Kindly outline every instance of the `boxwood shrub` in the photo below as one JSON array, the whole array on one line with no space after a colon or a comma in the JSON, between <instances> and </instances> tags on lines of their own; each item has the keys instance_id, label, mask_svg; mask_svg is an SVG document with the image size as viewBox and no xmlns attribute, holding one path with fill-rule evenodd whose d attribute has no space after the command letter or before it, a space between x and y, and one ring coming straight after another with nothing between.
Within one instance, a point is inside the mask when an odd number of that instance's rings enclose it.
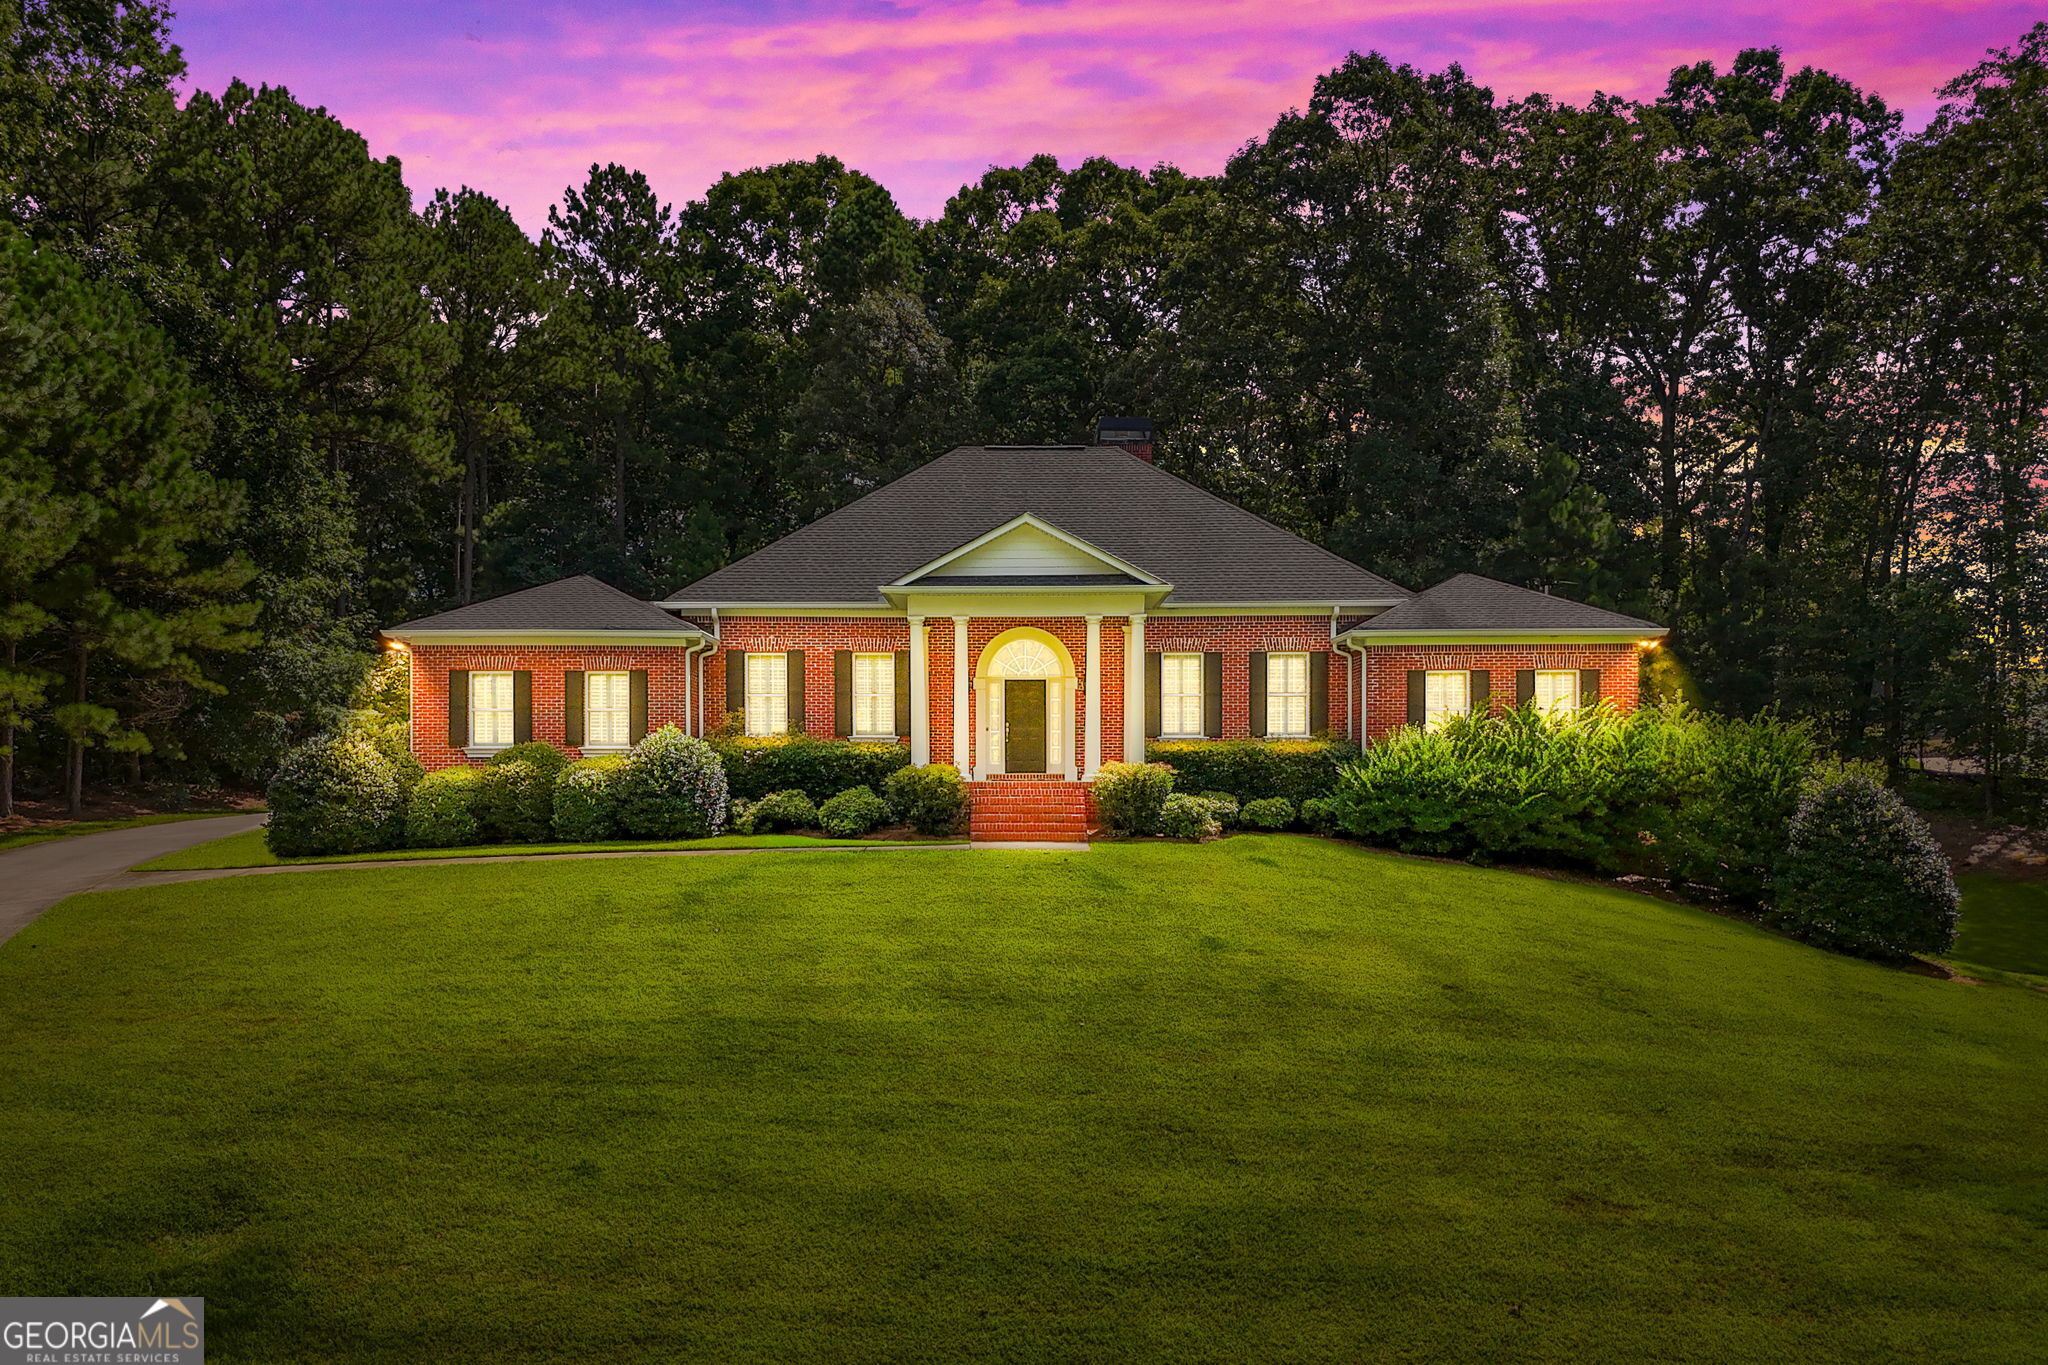
<instances>
[{"instance_id":1,"label":"boxwood shrub","mask_svg":"<svg viewBox=\"0 0 2048 1365\"><path fill-rule=\"evenodd\" d=\"M627 757L624 769L614 778L620 827L628 837L660 839L698 838L716 833L725 820L729 796L727 778L717 755L706 741L681 733L674 725L666 725L641 739Z\"/></svg>"},{"instance_id":2,"label":"boxwood shrub","mask_svg":"<svg viewBox=\"0 0 2048 1365\"><path fill-rule=\"evenodd\" d=\"M479 843L482 832L477 810L480 770L465 765L444 768L428 774L414 787L405 810L405 842L412 847L455 847Z\"/></svg>"},{"instance_id":3,"label":"boxwood shrub","mask_svg":"<svg viewBox=\"0 0 2048 1365\"><path fill-rule=\"evenodd\" d=\"M403 838L406 785L398 765L379 746L363 735L346 734L317 737L288 753L268 786L267 846L278 856L306 856L369 851L399 846Z\"/></svg>"},{"instance_id":4,"label":"boxwood shrub","mask_svg":"<svg viewBox=\"0 0 2048 1365\"><path fill-rule=\"evenodd\" d=\"M1159 819L1159 830L1168 837L1201 841L1217 837L1222 830L1214 802L1206 798L1184 793L1176 793L1168 796L1163 803Z\"/></svg>"},{"instance_id":5,"label":"boxwood shrub","mask_svg":"<svg viewBox=\"0 0 2048 1365\"><path fill-rule=\"evenodd\" d=\"M1793 935L1832 949L1884 960L1948 952L1956 932L1959 898L1949 863L1925 822L1895 794L1862 773L1834 774L1805 795L1792 821L1783 866L1775 881L1771 919Z\"/></svg>"},{"instance_id":6,"label":"boxwood shrub","mask_svg":"<svg viewBox=\"0 0 2048 1365\"><path fill-rule=\"evenodd\" d=\"M1239 822L1243 828L1271 831L1284 831L1295 823L1296 809L1293 803L1282 797L1273 797L1247 802L1239 812Z\"/></svg>"},{"instance_id":7,"label":"boxwood shrub","mask_svg":"<svg viewBox=\"0 0 2048 1365\"><path fill-rule=\"evenodd\" d=\"M1159 832L1164 805L1174 787L1174 772L1164 763L1138 764L1111 762L1101 765L1092 787L1093 799L1105 826L1113 832L1130 835L1147 835Z\"/></svg>"},{"instance_id":8,"label":"boxwood shrub","mask_svg":"<svg viewBox=\"0 0 2048 1365\"><path fill-rule=\"evenodd\" d=\"M1339 813L1340 809L1338 801L1332 797L1312 797L1300 802L1299 815L1305 827L1315 834L1327 836L1337 833L1340 827Z\"/></svg>"},{"instance_id":9,"label":"boxwood shrub","mask_svg":"<svg viewBox=\"0 0 2048 1365\"><path fill-rule=\"evenodd\" d=\"M895 818L911 826L921 834L940 836L956 833L965 821L969 803L965 782L957 768L950 764L936 763L920 767L904 767L889 775L884 784L883 793Z\"/></svg>"},{"instance_id":10,"label":"boxwood shrub","mask_svg":"<svg viewBox=\"0 0 2048 1365\"><path fill-rule=\"evenodd\" d=\"M858 786L840 792L823 803L818 810L819 825L827 834L841 838L859 837L887 823L891 814L888 803L868 787Z\"/></svg>"},{"instance_id":11,"label":"boxwood shrub","mask_svg":"<svg viewBox=\"0 0 2048 1365\"><path fill-rule=\"evenodd\" d=\"M1240 803L1280 796L1296 803L1308 798L1329 795L1335 790L1341 769L1359 757L1359 748L1342 740L1322 739L1156 740L1147 743L1147 758L1172 767L1177 791L1227 792Z\"/></svg>"},{"instance_id":12,"label":"boxwood shrub","mask_svg":"<svg viewBox=\"0 0 2048 1365\"><path fill-rule=\"evenodd\" d=\"M618 838L622 831L616 781L627 765L624 755L595 755L567 765L556 778L553 801L552 830L555 839L573 842L593 842Z\"/></svg>"},{"instance_id":13,"label":"boxwood shrub","mask_svg":"<svg viewBox=\"0 0 2048 1365\"><path fill-rule=\"evenodd\" d=\"M802 789L815 804L856 785L881 790L890 774L909 765L908 747L896 743L821 739L803 735L763 737L723 736L711 741L724 767L731 794L755 801L775 791Z\"/></svg>"},{"instance_id":14,"label":"boxwood shrub","mask_svg":"<svg viewBox=\"0 0 2048 1365\"><path fill-rule=\"evenodd\" d=\"M745 812L746 824L737 831L744 834L760 834L818 828L820 819L818 809L807 793L798 788L768 794L750 805Z\"/></svg>"}]
</instances>

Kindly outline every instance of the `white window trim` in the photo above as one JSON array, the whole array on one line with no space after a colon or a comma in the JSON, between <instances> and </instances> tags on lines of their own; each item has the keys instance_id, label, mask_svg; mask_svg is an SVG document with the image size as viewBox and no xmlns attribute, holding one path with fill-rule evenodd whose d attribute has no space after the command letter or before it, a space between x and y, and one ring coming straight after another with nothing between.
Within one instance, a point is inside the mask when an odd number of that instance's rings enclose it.
<instances>
[{"instance_id":1,"label":"white window trim","mask_svg":"<svg viewBox=\"0 0 2048 1365\"><path fill-rule=\"evenodd\" d=\"M629 733L631 728L632 702L632 676L629 670L603 669L589 671L585 673L583 731L586 739L594 733L593 717L609 713L619 714L621 720L620 733ZM592 680L601 677L616 677L623 680L623 706L599 711L592 704L595 693ZM581 752L589 754L623 753L630 752L631 740L624 740L617 743L594 744L588 743L578 746Z\"/></svg>"},{"instance_id":2,"label":"white window trim","mask_svg":"<svg viewBox=\"0 0 2048 1365\"><path fill-rule=\"evenodd\" d=\"M1472 712L1471 674L1469 670L1434 669L1426 671L1425 680L1425 711L1423 727L1426 732L1434 731L1451 719L1470 716ZM1428 691L1429 681L1440 677L1445 678L1455 677L1460 679L1463 697L1462 706L1458 709L1444 708L1440 713L1428 703Z\"/></svg>"},{"instance_id":3,"label":"white window trim","mask_svg":"<svg viewBox=\"0 0 2048 1365\"><path fill-rule=\"evenodd\" d=\"M743 681L746 690L743 702L746 735L750 737L772 737L788 734L789 722L787 711L788 653L781 651L761 651L745 653ZM760 709L754 703L754 663L756 659L774 659L780 661L782 673L782 687L765 691L762 695L775 698L775 704L781 711L781 723L772 725L760 718Z\"/></svg>"},{"instance_id":4,"label":"white window trim","mask_svg":"<svg viewBox=\"0 0 2048 1365\"><path fill-rule=\"evenodd\" d=\"M1181 740L1206 738L1206 661L1202 653L1172 651L1161 653L1161 739ZM1193 689L1169 694L1165 684L1168 659L1192 661ZM1193 698L1194 728L1190 730L1170 728L1167 718L1169 697L1183 700L1189 696ZM1188 666L1184 661L1181 667L1185 670Z\"/></svg>"},{"instance_id":5,"label":"white window trim","mask_svg":"<svg viewBox=\"0 0 2048 1365\"><path fill-rule=\"evenodd\" d=\"M864 741L892 741L900 738L895 727L896 656L893 651L855 651L852 656L849 683L851 690L849 703L853 719L849 738ZM859 724L861 695L859 687L860 664L863 659L885 661L888 681L873 704L887 720L887 729L863 730Z\"/></svg>"},{"instance_id":6,"label":"white window trim","mask_svg":"<svg viewBox=\"0 0 2048 1365\"><path fill-rule=\"evenodd\" d=\"M1267 659L1266 691L1267 736L1274 738L1309 738L1313 733L1313 718L1310 714L1310 702L1313 692L1309 654L1304 651L1269 652ZM1277 672L1273 662L1280 659L1299 659L1301 663L1301 686L1299 692L1281 692L1275 688ZM1280 729L1275 723L1275 714L1287 708L1277 707L1275 702L1300 697L1302 722L1300 729Z\"/></svg>"},{"instance_id":7,"label":"white window trim","mask_svg":"<svg viewBox=\"0 0 2048 1365\"><path fill-rule=\"evenodd\" d=\"M1542 714L1553 716L1568 715L1578 709L1582 703L1579 671L1567 669L1541 669L1533 671L1533 677L1531 702ZM1561 701L1544 702L1541 697L1542 682L1547 677L1560 677L1567 680L1566 698Z\"/></svg>"},{"instance_id":8,"label":"white window trim","mask_svg":"<svg viewBox=\"0 0 2048 1365\"><path fill-rule=\"evenodd\" d=\"M469 743L464 752L469 756L487 756L515 746L517 733L516 675L511 669L472 670L467 678L468 700L467 724ZM492 714L504 714L509 737L501 742L477 740L477 722L480 715L485 713L485 708L479 707L477 695L479 679L500 678L505 679L506 703L502 708L488 708Z\"/></svg>"}]
</instances>

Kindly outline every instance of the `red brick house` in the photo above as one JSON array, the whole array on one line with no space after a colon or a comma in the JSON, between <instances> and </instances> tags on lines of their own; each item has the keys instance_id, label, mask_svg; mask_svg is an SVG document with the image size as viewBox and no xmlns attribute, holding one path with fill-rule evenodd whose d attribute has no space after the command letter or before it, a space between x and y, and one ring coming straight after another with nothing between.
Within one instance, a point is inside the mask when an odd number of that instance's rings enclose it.
<instances>
[{"instance_id":1,"label":"red brick house","mask_svg":"<svg viewBox=\"0 0 2048 1365\"><path fill-rule=\"evenodd\" d=\"M951 762L977 783L1006 777L1008 797L1082 810L1081 787L1103 763L1142 756L1147 738L1305 737L1326 732L1368 743L1396 727L1517 702L1567 708L1602 698L1627 708L1637 699L1639 650L1665 634L1656 624L1467 574L1415 594L1151 465L1150 424L1107 421L1093 447L961 447L655 604L580 576L396 626L385 634L412 650L413 748L428 769L473 760L514 742L541 739L580 753L620 750L665 723L702 735L731 719L751 733L892 740L909 746L913 763Z\"/></svg>"}]
</instances>

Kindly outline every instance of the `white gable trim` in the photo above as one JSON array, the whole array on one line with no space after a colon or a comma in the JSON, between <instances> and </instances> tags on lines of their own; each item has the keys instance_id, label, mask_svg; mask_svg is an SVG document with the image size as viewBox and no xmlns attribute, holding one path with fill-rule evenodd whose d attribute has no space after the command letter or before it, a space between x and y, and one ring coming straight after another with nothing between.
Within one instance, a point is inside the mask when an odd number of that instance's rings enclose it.
<instances>
[{"instance_id":1,"label":"white gable trim","mask_svg":"<svg viewBox=\"0 0 2048 1365\"><path fill-rule=\"evenodd\" d=\"M911 586L924 577L938 573L946 566L1007 535L1027 527L1047 535L1103 565L1105 570L1124 573L1151 587L1168 587L1165 581L1027 512L965 543L944 555L919 567L884 588L901 588Z\"/></svg>"}]
</instances>

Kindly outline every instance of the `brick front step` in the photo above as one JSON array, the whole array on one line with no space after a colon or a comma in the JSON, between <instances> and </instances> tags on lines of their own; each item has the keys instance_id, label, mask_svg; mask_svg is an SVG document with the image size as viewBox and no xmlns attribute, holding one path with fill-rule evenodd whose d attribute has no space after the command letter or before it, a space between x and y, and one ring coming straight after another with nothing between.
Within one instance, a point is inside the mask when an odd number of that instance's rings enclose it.
<instances>
[{"instance_id":1,"label":"brick front step","mask_svg":"<svg viewBox=\"0 0 2048 1365\"><path fill-rule=\"evenodd\" d=\"M1091 821L1091 806L1086 785L1032 774L993 775L990 779L970 784L972 839L985 842L1080 842L1086 839Z\"/></svg>"}]
</instances>

